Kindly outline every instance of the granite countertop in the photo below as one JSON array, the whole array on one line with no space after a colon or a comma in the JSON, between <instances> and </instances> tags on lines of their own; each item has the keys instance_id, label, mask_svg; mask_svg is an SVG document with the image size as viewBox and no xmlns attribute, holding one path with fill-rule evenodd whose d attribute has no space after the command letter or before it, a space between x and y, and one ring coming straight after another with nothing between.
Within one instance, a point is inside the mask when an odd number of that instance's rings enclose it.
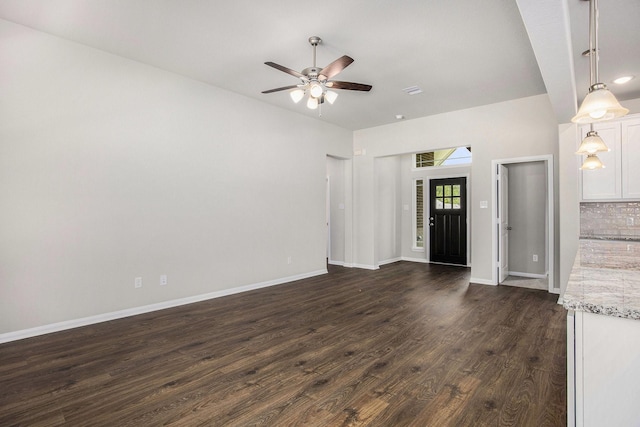
<instances>
[{"instance_id":1,"label":"granite countertop","mask_svg":"<svg viewBox=\"0 0 640 427\"><path fill-rule=\"evenodd\" d=\"M563 304L566 309L631 319L640 320L640 241L624 241L580 239L578 251L563 299Z\"/></svg>"},{"instance_id":2,"label":"granite countertop","mask_svg":"<svg viewBox=\"0 0 640 427\"><path fill-rule=\"evenodd\" d=\"M588 235L590 236L585 236L581 237L581 239L588 240L602 240L623 241L640 241L640 236L629 236L607 235Z\"/></svg>"}]
</instances>

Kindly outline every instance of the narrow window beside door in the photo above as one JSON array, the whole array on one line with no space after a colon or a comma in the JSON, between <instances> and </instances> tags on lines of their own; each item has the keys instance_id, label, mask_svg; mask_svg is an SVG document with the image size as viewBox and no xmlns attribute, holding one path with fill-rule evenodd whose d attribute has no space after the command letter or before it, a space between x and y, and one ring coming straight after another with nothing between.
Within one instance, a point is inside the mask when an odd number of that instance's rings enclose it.
<instances>
[{"instance_id":1,"label":"narrow window beside door","mask_svg":"<svg viewBox=\"0 0 640 427\"><path fill-rule=\"evenodd\" d=\"M415 219L414 240L415 248L424 248L424 214L423 216L424 208L424 201L423 180L420 179L415 181L416 182L415 189L415 201L416 205L415 214Z\"/></svg>"}]
</instances>

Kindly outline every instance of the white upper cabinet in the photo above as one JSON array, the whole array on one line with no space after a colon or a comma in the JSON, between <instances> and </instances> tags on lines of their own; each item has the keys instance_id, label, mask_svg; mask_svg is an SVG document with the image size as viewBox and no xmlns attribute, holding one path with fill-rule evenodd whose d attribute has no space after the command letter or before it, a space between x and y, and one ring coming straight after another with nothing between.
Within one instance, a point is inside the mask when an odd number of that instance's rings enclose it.
<instances>
[{"instance_id":1,"label":"white upper cabinet","mask_svg":"<svg viewBox=\"0 0 640 427\"><path fill-rule=\"evenodd\" d=\"M632 116L619 120L594 124L594 129L612 151L596 153L606 168L595 170L581 170L582 200L588 201L595 200L620 200L633 199L640 200L640 116ZM578 144L585 138L590 129L588 125L581 127L581 139ZM581 156L582 162L587 156Z\"/></svg>"},{"instance_id":2,"label":"white upper cabinet","mask_svg":"<svg viewBox=\"0 0 640 427\"><path fill-rule=\"evenodd\" d=\"M622 157L622 197L626 199L636 199L640 200L640 117L622 121L622 145L621 149Z\"/></svg>"}]
</instances>

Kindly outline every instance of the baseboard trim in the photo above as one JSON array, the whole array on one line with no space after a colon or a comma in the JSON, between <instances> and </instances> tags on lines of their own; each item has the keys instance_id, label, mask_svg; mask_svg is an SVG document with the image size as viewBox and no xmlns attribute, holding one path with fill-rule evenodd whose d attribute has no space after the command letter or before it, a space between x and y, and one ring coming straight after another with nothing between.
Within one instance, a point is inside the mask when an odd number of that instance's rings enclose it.
<instances>
[{"instance_id":1,"label":"baseboard trim","mask_svg":"<svg viewBox=\"0 0 640 427\"><path fill-rule=\"evenodd\" d=\"M390 264L392 263L401 261L403 259L400 257L396 258L395 258L382 261L379 262L378 265L379 266Z\"/></svg>"},{"instance_id":2,"label":"baseboard trim","mask_svg":"<svg viewBox=\"0 0 640 427\"><path fill-rule=\"evenodd\" d=\"M379 267L374 265L367 265L354 263L354 264L351 265L355 268L358 268L370 270L375 270L379 269Z\"/></svg>"},{"instance_id":3,"label":"baseboard trim","mask_svg":"<svg viewBox=\"0 0 640 427\"><path fill-rule=\"evenodd\" d=\"M492 282L492 280L478 278L474 278L472 277L469 279L470 283L486 285L496 286L496 284Z\"/></svg>"},{"instance_id":4,"label":"baseboard trim","mask_svg":"<svg viewBox=\"0 0 640 427\"><path fill-rule=\"evenodd\" d=\"M71 329L151 312L180 306L249 291L282 284L326 274L329 272L325 269L296 275L252 284L194 296L177 299L113 312L55 323L22 330L0 334L0 344Z\"/></svg>"},{"instance_id":5,"label":"baseboard trim","mask_svg":"<svg viewBox=\"0 0 640 427\"><path fill-rule=\"evenodd\" d=\"M547 274L536 274L532 273L516 272L510 271L509 270L508 275L512 276L530 278L543 279L547 278Z\"/></svg>"},{"instance_id":6,"label":"baseboard trim","mask_svg":"<svg viewBox=\"0 0 640 427\"><path fill-rule=\"evenodd\" d=\"M404 261L422 263L428 263L428 260L425 258L419 258L405 257L401 257L401 260Z\"/></svg>"}]
</instances>

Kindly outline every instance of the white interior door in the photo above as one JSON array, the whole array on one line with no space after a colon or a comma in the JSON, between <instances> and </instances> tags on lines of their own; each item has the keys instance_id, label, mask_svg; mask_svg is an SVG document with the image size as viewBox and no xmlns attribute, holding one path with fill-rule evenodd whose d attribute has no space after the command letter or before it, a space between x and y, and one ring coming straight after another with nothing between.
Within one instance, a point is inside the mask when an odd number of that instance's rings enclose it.
<instances>
[{"instance_id":1,"label":"white interior door","mask_svg":"<svg viewBox=\"0 0 640 427\"><path fill-rule=\"evenodd\" d=\"M331 230L330 225L331 201L330 178L328 175L326 178L326 196L325 211L326 233L326 255L327 261L331 261Z\"/></svg>"},{"instance_id":2,"label":"white interior door","mask_svg":"<svg viewBox=\"0 0 640 427\"><path fill-rule=\"evenodd\" d=\"M499 283L502 283L508 275L509 270L508 259L509 224L508 217L508 171L507 167L503 165L499 165L498 174L498 203L499 253L498 265L499 271Z\"/></svg>"}]
</instances>

